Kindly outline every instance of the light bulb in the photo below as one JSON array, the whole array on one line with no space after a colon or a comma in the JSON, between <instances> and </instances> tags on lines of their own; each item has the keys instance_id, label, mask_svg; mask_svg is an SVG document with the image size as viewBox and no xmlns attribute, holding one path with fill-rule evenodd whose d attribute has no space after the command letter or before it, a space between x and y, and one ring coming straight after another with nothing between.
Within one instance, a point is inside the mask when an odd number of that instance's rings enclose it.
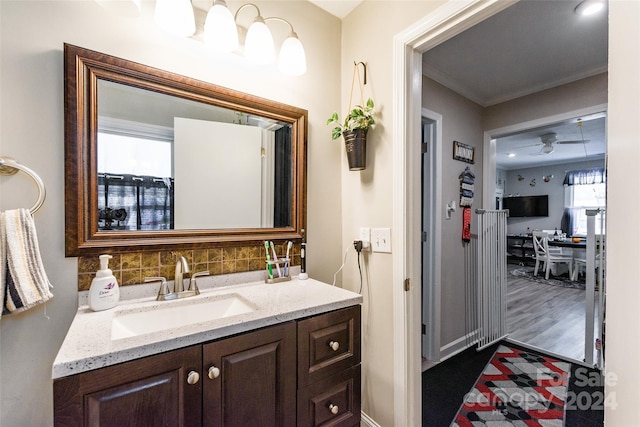
<instances>
[{"instance_id":1,"label":"light bulb","mask_svg":"<svg viewBox=\"0 0 640 427\"><path fill-rule=\"evenodd\" d=\"M258 16L249 28L246 36L244 53L246 58L251 62L257 64L265 65L273 63L275 60L275 49L272 35L261 16Z\"/></svg>"},{"instance_id":2,"label":"light bulb","mask_svg":"<svg viewBox=\"0 0 640 427\"><path fill-rule=\"evenodd\" d=\"M280 50L278 65L279 70L285 74L292 76L298 76L304 74L306 71L306 55L302 44L298 38L296 33L292 32L288 38L284 42Z\"/></svg>"},{"instance_id":3,"label":"light bulb","mask_svg":"<svg viewBox=\"0 0 640 427\"><path fill-rule=\"evenodd\" d=\"M156 3L154 19L159 27L168 32L179 36L188 37L194 34L196 29L194 12L190 0L156 0Z\"/></svg>"},{"instance_id":4,"label":"light bulb","mask_svg":"<svg viewBox=\"0 0 640 427\"><path fill-rule=\"evenodd\" d=\"M237 27L233 16L227 7L225 2L217 0L207 14L204 27L204 39L216 52L231 52L239 47Z\"/></svg>"},{"instance_id":5,"label":"light bulb","mask_svg":"<svg viewBox=\"0 0 640 427\"><path fill-rule=\"evenodd\" d=\"M604 0L584 0L583 2L579 3L577 7L575 8L575 12L583 16L590 16L595 14L601 11L605 6Z\"/></svg>"}]
</instances>

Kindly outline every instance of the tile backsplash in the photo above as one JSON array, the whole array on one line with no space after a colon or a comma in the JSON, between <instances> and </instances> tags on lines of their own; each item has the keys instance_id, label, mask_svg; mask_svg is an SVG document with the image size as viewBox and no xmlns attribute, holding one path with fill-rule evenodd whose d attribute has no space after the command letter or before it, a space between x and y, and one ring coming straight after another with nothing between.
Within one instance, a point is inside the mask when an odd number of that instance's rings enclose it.
<instances>
[{"instance_id":1,"label":"tile backsplash","mask_svg":"<svg viewBox=\"0 0 640 427\"><path fill-rule=\"evenodd\" d=\"M216 275L261 270L265 269L265 246L245 246L174 251L133 252L112 255L109 265L120 286L129 286L143 283L145 277L164 277L169 281L173 280L177 258L180 254L187 259L191 273L209 270L210 275ZM78 260L78 291L88 290L96 272L100 267L98 256L84 257L80 256ZM300 245L295 243L290 253L292 267L300 264ZM286 252L286 243L276 245L276 252L279 257L283 257Z\"/></svg>"}]
</instances>

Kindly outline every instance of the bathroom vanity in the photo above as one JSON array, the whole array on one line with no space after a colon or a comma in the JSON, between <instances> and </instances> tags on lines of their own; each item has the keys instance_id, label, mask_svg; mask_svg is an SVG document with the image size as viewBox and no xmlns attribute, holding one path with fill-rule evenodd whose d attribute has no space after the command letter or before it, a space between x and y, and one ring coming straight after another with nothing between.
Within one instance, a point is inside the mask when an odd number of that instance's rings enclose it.
<instances>
[{"instance_id":1,"label":"bathroom vanity","mask_svg":"<svg viewBox=\"0 0 640 427\"><path fill-rule=\"evenodd\" d=\"M80 307L53 366L54 390L54 422L56 426L121 426L160 425L183 426L351 426L360 424L360 304L363 298L358 294L313 280L267 284L263 282L215 287L202 291L199 296L178 301L157 301L152 297L123 301L115 309L102 312L91 312L85 305ZM199 318L199 313L211 309L210 317ZM153 324L135 328L148 320Z\"/></svg>"}]
</instances>

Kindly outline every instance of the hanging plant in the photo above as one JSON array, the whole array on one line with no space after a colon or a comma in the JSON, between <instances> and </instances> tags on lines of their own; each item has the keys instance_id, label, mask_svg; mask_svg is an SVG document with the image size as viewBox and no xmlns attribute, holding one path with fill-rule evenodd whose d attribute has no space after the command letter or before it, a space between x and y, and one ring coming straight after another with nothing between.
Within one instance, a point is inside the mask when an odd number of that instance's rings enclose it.
<instances>
[{"instance_id":1,"label":"hanging plant","mask_svg":"<svg viewBox=\"0 0 640 427\"><path fill-rule=\"evenodd\" d=\"M340 120L337 112L334 112L327 121L327 125L331 125L334 126L332 130L332 139L335 140L339 138L346 131L364 130L365 134L375 123L373 116L374 102L370 97L364 106L356 105L345 118L344 123Z\"/></svg>"},{"instance_id":2,"label":"hanging plant","mask_svg":"<svg viewBox=\"0 0 640 427\"><path fill-rule=\"evenodd\" d=\"M350 110L344 120L340 119L338 113L334 112L327 120L327 125L332 127L331 135L333 140L339 139L341 135L345 142L345 147L350 170L364 170L366 167L366 139L368 130L375 124L374 115L374 102L370 97L366 102L361 105L356 105L351 109L351 98L350 101ZM357 72L359 84L360 83L360 76L357 67L358 64L354 63L354 74L352 79L351 96L353 95L354 79ZM365 68L365 76L364 80L366 85L366 66L362 63ZM361 97L362 97L362 86L359 85Z\"/></svg>"}]
</instances>

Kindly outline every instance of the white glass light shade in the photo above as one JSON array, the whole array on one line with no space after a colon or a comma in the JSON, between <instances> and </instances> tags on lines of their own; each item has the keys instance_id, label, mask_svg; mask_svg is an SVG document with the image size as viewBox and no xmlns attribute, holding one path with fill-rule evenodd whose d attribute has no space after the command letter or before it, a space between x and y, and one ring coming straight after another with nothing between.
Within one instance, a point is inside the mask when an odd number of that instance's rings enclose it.
<instances>
[{"instance_id":1,"label":"white glass light shade","mask_svg":"<svg viewBox=\"0 0 640 427\"><path fill-rule=\"evenodd\" d=\"M213 50L220 52L231 52L239 46L238 35L236 24L233 16L224 2L217 1L209 11L206 18L204 28L204 40L211 46Z\"/></svg>"},{"instance_id":2,"label":"white glass light shade","mask_svg":"<svg viewBox=\"0 0 640 427\"><path fill-rule=\"evenodd\" d=\"M190 0L156 0L155 14L154 17L156 22L159 27L168 32L179 36L188 37L194 34L196 29L194 12Z\"/></svg>"},{"instance_id":3,"label":"white glass light shade","mask_svg":"<svg viewBox=\"0 0 640 427\"><path fill-rule=\"evenodd\" d=\"M302 44L295 33L292 33L284 42L280 50L278 65L279 70L283 73L292 76L298 76L304 74L306 71L306 55Z\"/></svg>"},{"instance_id":4,"label":"white glass light shade","mask_svg":"<svg viewBox=\"0 0 640 427\"><path fill-rule=\"evenodd\" d=\"M604 9L605 5L605 0L584 0L575 8L575 12L583 16L588 16L593 15L599 12Z\"/></svg>"},{"instance_id":5,"label":"white glass light shade","mask_svg":"<svg viewBox=\"0 0 640 427\"><path fill-rule=\"evenodd\" d=\"M553 145L549 144L545 144L542 148L542 152L546 154L549 154L553 152L554 150L554 149Z\"/></svg>"},{"instance_id":6,"label":"white glass light shade","mask_svg":"<svg viewBox=\"0 0 640 427\"><path fill-rule=\"evenodd\" d=\"M244 56L252 63L264 65L273 63L275 60L275 49L272 35L262 18L258 16L248 30L245 41Z\"/></svg>"}]
</instances>

